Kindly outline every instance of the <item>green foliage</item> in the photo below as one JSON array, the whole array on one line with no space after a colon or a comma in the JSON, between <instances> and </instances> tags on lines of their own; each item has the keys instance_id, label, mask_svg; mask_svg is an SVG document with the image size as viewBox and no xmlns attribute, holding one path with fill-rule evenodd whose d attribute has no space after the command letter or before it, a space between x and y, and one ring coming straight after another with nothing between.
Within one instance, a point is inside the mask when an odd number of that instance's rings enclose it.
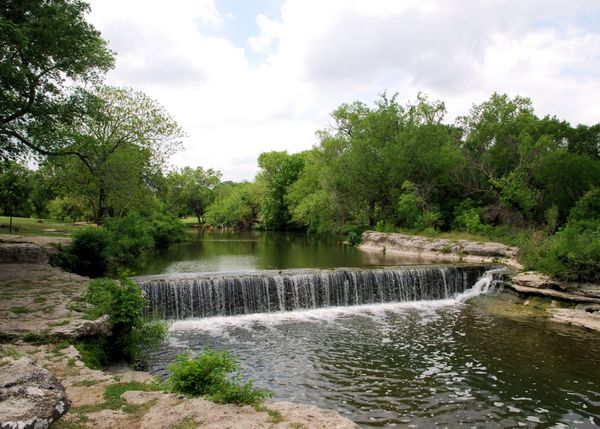
<instances>
[{"instance_id":1,"label":"green foliage","mask_svg":"<svg viewBox=\"0 0 600 429\"><path fill-rule=\"evenodd\" d=\"M220 183L221 172L211 169L204 170L201 166L194 169L190 167L185 167L180 170L176 170L170 173L166 178L167 193L166 200L170 210L180 216L186 216L193 213L197 218L199 224L204 223L204 217L206 210L215 200L215 191Z\"/></svg>"},{"instance_id":2,"label":"green foliage","mask_svg":"<svg viewBox=\"0 0 600 429\"><path fill-rule=\"evenodd\" d=\"M215 201L209 206L206 212L206 221L210 224L220 227L243 228L247 228L258 222L258 213L261 196L257 185L253 183L242 183L234 184L228 183L222 185L217 188Z\"/></svg>"},{"instance_id":3,"label":"green foliage","mask_svg":"<svg viewBox=\"0 0 600 429\"><path fill-rule=\"evenodd\" d=\"M171 374L167 382L173 391L193 395L204 395L215 402L224 403L231 403L240 405L247 404L258 404L271 395L267 391L254 389L251 381L242 384L239 374L227 377L229 373L236 371L238 366L237 361L226 351L217 351L206 347L201 354L193 357L188 353L181 354L176 359L175 363L168 365Z\"/></svg>"},{"instance_id":4,"label":"green foliage","mask_svg":"<svg viewBox=\"0 0 600 429\"><path fill-rule=\"evenodd\" d=\"M406 181L402 185L403 194L400 196L397 207L397 216L401 225L407 228L415 228L421 216L423 202L420 197L416 194L414 182Z\"/></svg>"},{"instance_id":5,"label":"green foliage","mask_svg":"<svg viewBox=\"0 0 600 429\"><path fill-rule=\"evenodd\" d=\"M523 258L528 268L534 269L563 280L581 282L591 282L596 283L600 282L600 220L586 222L578 221L570 221L553 236L540 240L523 249Z\"/></svg>"},{"instance_id":6,"label":"green foliage","mask_svg":"<svg viewBox=\"0 0 600 429\"><path fill-rule=\"evenodd\" d=\"M596 221L600 220L600 188L593 188L582 196L576 204L571 210L569 216L569 222L576 221Z\"/></svg>"},{"instance_id":7,"label":"green foliage","mask_svg":"<svg viewBox=\"0 0 600 429\"><path fill-rule=\"evenodd\" d=\"M261 203L261 208L263 220L263 224L266 229L281 230L287 229L292 226L292 216L286 203L286 199L289 189L298 178L304 166L304 157L300 154L290 155L285 152L267 152L260 155L258 159L258 163L261 170L258 176L258 180L264 181L266 190Z\"/></svg>"},{"instance_id":8,"label":"green foliage","mask_svg":"<svg viewBox=\"0 0 600 429\"><path fill-rule=\"evenodd\" d=\"M182 240L185 233L185 227L180 221L171 215L157 214L150 219L134 212L120 219L113 218L109 219L102 225L96 228L87 228L74 232L72 243L57 254L51 257L51 263L72 272L89 277L98 277L108 274L115 274L120 266L134 264L142 254L164 249L175 242Z\"/></svg>"},{"instance_id":9,"label":"green foliage","mask_svg":"<svg viewBox=\"0 0 600 429\"><path fill-rule=\"evenodd\" d=\"M40 138L55 126L58 121L70 119L79 112L68 96L73 84L97 79L99 75L113 66L114 60L99 32L85 20L90 6L81 0L21 0L3 2L0 11L0 32L2 39L0 46L0 56L3 60L0 69L0 119L0 158L10 158L33 149L42 154L62 152L65 139L45 140Z\"/></svg>"},{"instance_id":10,"label":"green foliage","mask_svg":"<svg viewBox=\"0 0 600 429\"><path fill-rule=\"evenodd\" d=\"M110 247L111 243L111 236L109 232L102 228L87 228L74 232L72 243L57 254L51 255L50 262L54 265L64 268L65 270L89 277L98 277L112 271L114 267L114 261L112 256Z\"/></svg>"},{"instance_id":11,"label":"green foliage","mask_svg":"<svg viewBox=\"0 0 600 429\"><path fill-rule=\"evenodd\" d=\"M118 359L124 359L129 362L143 365L146 357L145 352L149 349L156 347L166 338L166 325L162 322L143 317L143 311L145 304L141 289L131 280L125 278L114 280L102 278L91 280L85 298L90 307L87 312L87 317L96 318L107 313L112 333L110 341L94 341L81 344L82 358L92 367L98 367Z\"/></svg>"},{"instance_id":12,"label":"green foliage","mask_svg":"<svg viewBox=\"0 0 600 429\"><path fill-rule=\"evenodd\" d=\"M357 233L354 231L350 231L347 235L347 240L350 245L355 247L361 244L362 242L362 235Z\"/></svg>"},{"instance_id":13,"label":"green foliage","mask_svg":"<svg viewBox=\"0 0 600 429\"><path fill-rule=\"evenodd\" d=\"M93 369L102 369L110 363L111 359L109 355L109 341L107 337L103 336L97 336L79 342L74 345L80 354L81 359L88 368Z\"/></svg>"},{"instance_id":14,"label":"green foliage","mask_svg":"<svg viewBox=\"0 0 600 429\"><path fill-rule=\"evenodd\" d=\"M8 161L0 163L0 212L10 217L10 232L12 232L12 216L24 216L29 214L30 208L28 198L31 191L30 176L30 172L24 167L15 162Z\"/></svg>"},{"instance_id":15,"label":"green foliage","mask_svg":"<svg viewBox=\"0 0 600 429\"><path fill-rule=\"evenodd\" d=\"M544 217L546 221L548 231L550 234L554 234L558 228L559 220L560 215L558 205L554 204L544 212Z\"/></svg>"}]
</instances>

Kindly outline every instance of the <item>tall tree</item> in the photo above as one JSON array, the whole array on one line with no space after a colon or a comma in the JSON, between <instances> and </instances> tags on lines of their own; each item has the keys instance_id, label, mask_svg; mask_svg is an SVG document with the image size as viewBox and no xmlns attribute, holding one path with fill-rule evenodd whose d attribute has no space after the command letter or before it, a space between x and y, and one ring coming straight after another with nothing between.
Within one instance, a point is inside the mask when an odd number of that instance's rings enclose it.
<instances>
[{"instance_id":1,"label":"tall tree","mask_svg":"<svg viewBox=\"0 0 600 429\"><path fill-rule=\"evenodd\" d=\"M29 181L30 172L24 167L12 161L8 161L0 163L0 208L5 214L9 216L9 233L12 233L13 216L17 214L25 215L29 211L28 202L28 198L31 188Z\"/></svg>"},{"instance_id":2,"label":"tall tree","mask_svg":"<svg viewBox=\"0 0 600 429\"><path fill-rule=\"evenodd\" d=\"M221 174L218 170L210 169L185 167L180 170L173 171L167 177L167 200L171 209L175 211L177 215L193 213L197 218L199 224L203 224L205 211L210 204L214 201L215 195L215 188L220 182Z\"/></svg>"},{"instance_id":3,"label":"tall tree","mask_svg":"<svg viewBox=\"0 0 600 429\"><path fill-rule=\"evenodd\" d=\"M114 65L114 58L97 30L85 20L85 15L89 10L89 5L81 0L5 0L0 3L0 158L13 158L31 149L43 155L69 153L61 140L45 139L42 144L36 137L55 127L76 112L78 106L70 97L73 84L82 81L94 80Z\"/></svg>"},{"instance_id":4,"label":"tall tree","mask_svg":"<svg viewBox=\"0 0 600 429\"><path fill-rule=\"evenodd\" d=\"M261 170L258 175L257 179L265 184L265 193L263 197L261 206L264 226L268 229L279 230L285 230L292 225L292 217L287 204L286 199L290 186L297 180L304 165L303 154L297 154L289 155L286 151L282 152L273 151L260 154L258 161L259 166Z\"/></svg>"},{"instance_id":5,"label":"tall tree","mask_svg":"<svg viewBox=\"0 0 600 429\"><path fill-rule=\"evenodd\" d=\"M135 200L147 193L153 175L158 173L166 164L168 159L178 148L184 133L178 125L158 103L140 92L129 89L106 86L99 86L93 91L81 90L78 95L80 104L84 107L84 113L58 129L56 136L49 135L45 138L57 138L65 142L65 149L73 155L67 159L54 159L57 165L70 172L64 177L79 180L86 184L87 191L95 194L94 211L94 220L99 223L103 217L116 214L112 208L119 197L119 207L126 209L126 202Z\"/></svg>"}]
</instances>

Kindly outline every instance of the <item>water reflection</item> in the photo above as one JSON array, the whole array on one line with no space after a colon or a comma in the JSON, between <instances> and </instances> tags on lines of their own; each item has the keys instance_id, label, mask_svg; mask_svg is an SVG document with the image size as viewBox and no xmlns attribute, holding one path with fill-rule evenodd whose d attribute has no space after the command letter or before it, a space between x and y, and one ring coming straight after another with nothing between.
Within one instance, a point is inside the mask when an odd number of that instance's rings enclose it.
<instances>
[{"instance_id":1,"label":"water reflection","mask_svg":"<svg viewBox=\"0 0 600 429\"><path fill-rule=\"evenodd\" d=\"M132 267L137 274L157 274L175 272L216 272L249 271L263 269L324 268L345 267L368 267L386 265L402 265L423 262L417 258L409 258L396 255L385 255L381 253L366 253L342 243L340 237L328 236L317 236L298 233L254 232L234 233L221 233L215 232L193 235L190 241L173 246L163 253L149 258L136 267Z\"/></svg>"}]
</instances>

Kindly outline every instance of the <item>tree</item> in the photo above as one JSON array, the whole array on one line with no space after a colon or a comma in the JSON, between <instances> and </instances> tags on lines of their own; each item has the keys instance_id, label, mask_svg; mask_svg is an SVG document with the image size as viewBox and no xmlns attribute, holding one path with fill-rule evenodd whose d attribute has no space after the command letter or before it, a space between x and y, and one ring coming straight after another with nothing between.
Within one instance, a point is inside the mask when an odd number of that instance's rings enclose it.
<instances>
[{"instance_id":1,"label":"tree","mask_svg":"<svg viewBox=\"0 0 600 429\"><path fill-rule=\"evenodd\" d=\"M216 196L214 201L208 208L206 212L206 219L211 224L223 227L243 228L247 229L258 221L258 209L260 201L259 186L255 183L241 182L243 183L224 183L216 189Z\"/></svg>"},{"instance_id":2,"label":"tree","mask_svg":"<svg viewBox=\"0 0 600 429\"><path fill-rule=\"evenodd\" d=\"M65 142L65 147L72 156L65 159L56 159L52 160L64 173L65 180L72 181L71 192L83 192L88 197L95 194L95 201L90 201L94 211L94 219L98 224L103 217L116 215L115 207L122 213L131 204L144 200L144 196L149 194L152 176L159 173L172 153L178 149L183 132L177 124L158 103L140 92L129 89L106 86L99 86L93 91L81 90L78 95L81 104L85 109L85 113L58 128L55 136L48 135L44 138L57 138Z\"/></svg>"},{"instance_id":3,"label":"tree","mask_svg":"<svg viewBox=\"0 0 600 429\"><path fill-rule=\"evenodd\" d=\"M168 204L172 210L176 211L178 215L193 213L197 216L198 223L203 225L203 217L208 206L214 201L215 195L215 187L219 185L221 176L221 172L211 169L204 170L201 166L194 169L190 167L185 167L180 170L173 171L167 177L167 196Z\"/></svg>"},{"instance_id":4,"label":"tree","mask_svg":"<svg viewBox=\"0 0 600 429\"><path fill-rule=\"evenodd\" d=\"M70 94L73 83L97 79L103 73L114 66L114 58L97 30L83 19L89 10L89 5L81 0L7 0L0 3L0 158L13 158L32 149L42 155L63 154L70 153L61 140L45 139L43 143L37 140L38 135L43 134L75 114L79 107Z\"/></svg>"},{"instance_id":5,"label":"tree","mask_svg":"<svg viewBox=\"0 0 600 429\"><path fill-rule=\"evenodd\" d=\"M302 154L289 155L286 151L282 152L273 151L260 154L258 161L259 166L261 169L257 179L265 183L265 192L261 206L264 225L266 229L283 230L288 228L292 223L292 217L287 206L286 199L289 187L297 180L304 166L304 160Z\"/></svg>"},{"instance_id":6,"label":"tree","mask_svg":"<svg viewBox=\"0 0 600 429\"><path fill-rule=\"evenodd\" d=\"M13 215L18 214L24 215L28 210L28 196L30 191L29 176L29 171L24 167L12 161L8 161L0 164L0 207L4 213L9 216L9 233L12 233Z\"/></svg>"}]
</instances>

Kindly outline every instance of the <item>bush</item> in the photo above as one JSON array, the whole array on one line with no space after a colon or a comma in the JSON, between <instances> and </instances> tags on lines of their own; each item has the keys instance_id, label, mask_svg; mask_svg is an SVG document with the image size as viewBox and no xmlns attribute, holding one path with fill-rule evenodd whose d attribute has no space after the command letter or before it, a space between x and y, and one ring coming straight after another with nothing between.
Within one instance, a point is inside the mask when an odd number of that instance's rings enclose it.
<instances>
[{"instance_id":1,"label":"bush","mask_svg":"<svg viewBox=\"0 0 600 429\"><path fill-rule=\"evenodd\" d=\"M151 220L136 213L131 213L123 218L105 219L104 224L96 228L89 228L75 232L73 242L58 254L52 257L51 263L71 272L90 277L97 277L115 274L120 266L133 266L142 254L164 249L174 242L183 240L185 227L179 220L169 215L156 215Z\"/></svg>"},{"instance_id":2,"label":"bush","mask_svg":"<svg viewBox=\"0 0 600 429\"><path fill-rule=\"evenodd\" d=\"M347 236L347 240L350 245L355 247L356 246L360 245L362 242L362 235L359 234L354 231L350 231Z\"/></svg>"},{"instance_id":3,"label":"bush","mask_svg":"<svg viewBox=\"0 0 600 429\"><path fill-rule=\"evenodd\" d=\"M144 317L143 312L145 304L141 289L132 280L123 278L118 281L103 278L90 281L85 298L90 307L87 312L88 318L96 318L104 314L108 315L112 333L111 342L94 344L86 343L80 346L83 351L82 356L86 364L96 367L107 364L108 362L123 359L130 363L141 366L145 364L147 350L158 346L165 339L167 331L166 325L162 322ZM87 361L84 352L88 355Z\"/></svg>"},{"instance_id":4,"label":"bush","mask_svg":"<svg viewBox=\"0 0 600 429\"><path fill-rule=\"evenodd\" d=\"M185 225L172 215L158 213L152 219L152 223L151 234L154 244L155 249L160 250L168 248L171 244L182 241L185 235Z\"/></svg>"},{"instance_id":5,"label":"bush","mask_svg":"<svg viewBox=\"0 0 600 429\"><path fill-rule=\"evenodd\" d=\"M251 381L241 384L239 373L228 379L228 374L237 370L238 362L226 351L217 351L206 347L202 353L193 358L188 352L176 357L176 362L168 366L171 374L167 381L170 388L176 392L197 396L203 395L216 402L239 404L256 404L271 396L270 392L254 388Z\"/></svg>"},{"instance_id":6,"label":"bush","mask_svg":"<svg viewBox=\"0 0 600 429\"><path fill-rule=\"evenodd\" d=\"M67 248L63 248L59 253L52 255L50 261L52 265L60 266L66 270L72 272L85 276L92 277L99 277L111 271L113 262L110 249L111 239L109 232L101 228L87 228L75 232L73 236L73 241Z\"/></svg>"}]
</instances>

